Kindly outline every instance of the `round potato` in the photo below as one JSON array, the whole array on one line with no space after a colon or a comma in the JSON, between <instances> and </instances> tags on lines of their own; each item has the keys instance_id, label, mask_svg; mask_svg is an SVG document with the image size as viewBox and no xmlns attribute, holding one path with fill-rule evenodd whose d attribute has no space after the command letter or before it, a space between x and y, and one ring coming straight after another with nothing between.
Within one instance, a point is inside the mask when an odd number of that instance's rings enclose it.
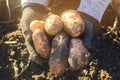
<instances>
[{"instance_id":1,"label":"round potato","mask_svg":"<svg viewBox=\"0 0 120 80\"><path fill-rule=\"evenodd\" d=\"M64 24L64 30L72 37L76 37L83 33L85 28L85 25L83 20L77 11L73 10L70 10L63 12L61 16L61 18Z\"/></svg>"},{"instance_id":2,"label":"round potato","mask_svg":"<svg viewBox=\"0 0 120 80\"><path fill-rule=\"evenodd\" d=\"M30 29L33 33L36 29L39 29L43 31L45 31L44 25L45 27L45 22L43 21L35 20L31 22L30 25Z\"/></svg>"},{"instance_id":3,"label":"round potato","mask_svg":"<svg viewBox=\"0 0 120 80\"><path fill-rule=\"evenodd\" d=\"M49 58L50 50L50 44L46 36L43 31L39 30L41 29L37 29L33 32L32 37L35 49L38 54L45 59Z\"/></svg>"},{"instance_id":4,"label":"round potato","mask_svg":"<svg viewBox=\"0 0 120 80\"><path fill-rule=\"evenodd\" d=\"M82 40L76 38L72 38L70 42L70 50L68 60L70 66L73 70L77 70L81 68L88 63L89 55L90 55L88 51L84 46L82 42Z\"/></svg>"},{"instance_id":5,"label":"round potato","mask_svg":"<svg viewBox=\"0 0 120 80\"><path fill-rule=\"evenodd\" d=\"M66 68L68 65L68 61L67 61L69 53L68 50L69 39L68 35L64 32L62 32L57 35L55 37L52 42L52 48L49 60L50 71L51 70L53 74L58 75L60 75L64 73L66 69Z\"/></svg>"},{"instance_id":6,"label":"round potato","mask_svg":"<svg viewBox=\"0 0 120 80\"><path fill-rule=\"evenodd\" d=\"M58 15L52 14L49 16L48 17L46 20L45 28L46 32L50 35L55 35L62 30L63 26L63 23L61 19Z\"/></svg>"}]
</instances>

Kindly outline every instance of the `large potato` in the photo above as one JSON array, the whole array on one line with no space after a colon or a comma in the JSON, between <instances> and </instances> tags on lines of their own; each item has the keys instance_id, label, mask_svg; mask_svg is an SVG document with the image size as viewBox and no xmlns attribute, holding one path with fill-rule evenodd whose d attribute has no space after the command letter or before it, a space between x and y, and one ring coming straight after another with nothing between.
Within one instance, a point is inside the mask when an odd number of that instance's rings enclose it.
<instances>
[{"instance_id":1,"label":"large potato","mask_svg":"<svg viewBox=\"0 0 120 80\"><path fill-rule=\"evenodd\" d=\"M35 49L38 54L45 59L47 59L49 57L50 51L50 44L46 36L43 31L39 30L41 29L37 29L33 32L32 37Z\"/></svg>"},{"instance_id":2,"label":"large potato","mask_svg":"<svg viewBox=\"0 0 120 80\"><path fill-rule=\"evenodd\" d=\"M70 36L75 37L76 37L83 33L85 28L85 25L83 20L79 14L80 13L76 13L78 12L74 10L70 10L63 12L61 16L61 18L64 24L64 29Z\"/></svg>"},{"instance_id":3,"label":"large potato","mask_svg":"<svg viewBox=\"0 0 120 80\"><path fill-rule=\"evenodd\" d=\"M50 35L55 35L62 30L63 26L63 23L61 19L58 15L52 14L49 16L48 17L46 20L45 28L46 32Z\"/></svg>"},{"instance_id":4,"label":"large potato","mask_svg":"<svg viewBox=\"0 0 120 80\"><path fill-rule=\"evenodd\" d=\"M68 35L64 32L59 33L58 36L57 34L53 40L52 44L52 48L49 60L50 71L51 70L53 74L58 75L59 75L63 74L66 69L66 68L68 65L68 59L67 61L69 53L68 50L69 39Z\"/></svg>"},{"instance_id":5,"label":"large potato","mask_svg":"<svg viewBox=\"0 0 120 80\"><path fill-rule=\"evenodd\" d=\"M82 40L76 38L72 38L70 42L70 50L68 60L70 66L73 70L77 70L81 68L88 63L89 55L90 55L86 48L84 46L82 42Z\"/></svg>"}]
</instances>

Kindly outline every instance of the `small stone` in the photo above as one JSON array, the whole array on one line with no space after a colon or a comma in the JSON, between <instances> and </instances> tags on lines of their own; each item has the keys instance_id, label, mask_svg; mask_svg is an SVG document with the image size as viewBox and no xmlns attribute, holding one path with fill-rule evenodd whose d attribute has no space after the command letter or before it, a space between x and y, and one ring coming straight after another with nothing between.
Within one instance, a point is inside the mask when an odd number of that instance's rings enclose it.
<instances>
[{"instance_id":1,"label":"small stone","mask_svg":"<svg viewBox=\"0 0 120 80\"><path fill-rule=\"evenodd\" d=\"M14 56L15 52L16 51L11 51L10 54L10 56Z\"/></svg>"}]
</instances>

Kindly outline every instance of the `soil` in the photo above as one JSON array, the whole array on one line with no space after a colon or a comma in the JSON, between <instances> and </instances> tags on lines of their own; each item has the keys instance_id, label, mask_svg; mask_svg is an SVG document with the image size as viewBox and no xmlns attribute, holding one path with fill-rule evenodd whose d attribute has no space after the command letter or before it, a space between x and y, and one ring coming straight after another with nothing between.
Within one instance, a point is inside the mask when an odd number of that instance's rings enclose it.
<instances>
[{"instance_id":1,"label":"soil","mask_svg":"<svg viewBox=\"0 0 120 80\"><path fill-rule=\"evenodd\" d=\"M120 78L120 37L120 27L118 27L114 30L112 30L112 25L110 26L102 26L99 34L95 36L94 44L94 48L88 51L91 53L91 57L89 63L85 67L81 69L76 71L72 71L68 69L63 75L59 76L58 77L52 74L49 69L48 63L46 63L42 66L40 66L33 62L30 63L30 65L27 70L18 77L15 76L27 65L27 63L29 54L25 45L24 39L22 33L21 34L21 29L18 20L18 22L3 25L4 27L5 28L1 31L0 32L0 80L119 80ZM109 32L111 33L108 33Z\"/></svg>"}]
</instances>

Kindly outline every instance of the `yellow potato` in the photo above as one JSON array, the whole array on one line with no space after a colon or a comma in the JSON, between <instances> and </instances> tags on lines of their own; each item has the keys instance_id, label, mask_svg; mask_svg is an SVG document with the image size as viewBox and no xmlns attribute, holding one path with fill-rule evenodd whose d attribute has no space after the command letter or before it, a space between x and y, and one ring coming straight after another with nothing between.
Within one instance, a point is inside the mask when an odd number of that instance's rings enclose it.
<instances>
[{"instance_id":1,"label":"yellow potato","mask_svg":"<svg viewBox=\"0 0 120 80\"><path fill-rule=\"evenodd\" d=\"M45 22L43 21L35 20L31 22L30 25L30 29L33 33L36 29L39 29L43 31L45 31L44 26L45 26Z\"/></svg>"},{"instance_id":2,"label":"yellow potato","mask_svg":"<svg viewBox=\"0 0 120 80\"><path fill-rule=\"evenodd\" d=\"M38 29L37 29L33 32L32 37L35 49L38 54L45 59L49 58L50 50L50 44L46 36L42 30Z\"/></svg>"},{"instance_id":3,"label":"yellow potato","mask_svg":"<svg viewBox=\"0 0 120 80\"><path fill-rule=\"evenodd\" d=\"M64 30L72 37L76 37L83 33L85 28L85 25L83 20L77 11L73 10L70 10L63 12L61 16L61 18L64 24Z\"/></svg>"},{"instance_id":4,"label":"yellow potato","mask_svg":"<svg viewBox=\"0 0 120 80\"><path fill-rule=\"evenodd\" d=\"M62 30L63 26L63 23L61 19L58 15L52 14L49 16L48 17L46 20L45 28L46 32L50 35L55 35Z\"/></svg>"}]
</instances>

